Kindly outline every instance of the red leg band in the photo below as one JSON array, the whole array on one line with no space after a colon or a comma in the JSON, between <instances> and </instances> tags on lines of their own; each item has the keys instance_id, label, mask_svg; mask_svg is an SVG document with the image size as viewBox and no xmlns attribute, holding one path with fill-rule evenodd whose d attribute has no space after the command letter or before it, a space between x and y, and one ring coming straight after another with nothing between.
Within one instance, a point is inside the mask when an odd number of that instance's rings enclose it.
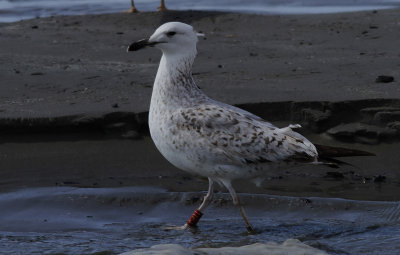
<instances>
[{"instance_id":1,"label":"red leg band","mask_svg":"<svg viewBox=\"0 0 400 255\"><path fill-rule=\"evenodd\" d=\"M191 227L197 226L196 225L202 216L204 214L201 212L197 209L196 209L190 218L187 222L187 224Z\"/></svg>"}]
</instances>

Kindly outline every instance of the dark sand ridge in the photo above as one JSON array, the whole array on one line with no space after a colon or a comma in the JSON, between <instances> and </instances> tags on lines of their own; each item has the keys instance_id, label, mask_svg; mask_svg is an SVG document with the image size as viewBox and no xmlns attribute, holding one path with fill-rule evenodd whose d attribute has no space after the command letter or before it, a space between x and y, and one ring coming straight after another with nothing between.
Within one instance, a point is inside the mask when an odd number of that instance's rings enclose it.
<instances>
[{"instance_id":1,"label":"dark sand ridge","mask_svg":"<svg viewBox=\"0 0 400 255\"><path fill-rule=\"evenodd\" d=\"M266 16L204 12L175 12L51 17L0 25L0 131L0 190L6 190L24 187L62 185L104 187L126 185L158 185L174 191L204 190L208 186L204 180L193 177L170 166L157 152L146 134L146 118L152 86L161 53L153 48L128 55L124 49L133 41L150 35L158 25L170 20L178 20L189 23L207 36L198 43L199 55L194 66L194 76L199 86L211 97L232 104L241 104L248 109L282 125L296 121L308 126L304 130L313 141L376 152L378 157L347 159L360 168L344 167L338 170L301 168L282 173L272 173L270 181L264 183L261 190L243 183L238 191L287 195L344 197L357 199L400 200L400 170L399 143L387 143L398 140L400 96L399 76L400 60L399 40L400 9L384 11L342 14L296 16ZM376 83L375 78L380 75L394 76L395 80L390 83ZM353 124L343 127L340 123L364 122L362 127ZM326 132L334 135L339 141L327 136ZM123 138L138 138L144 135L143 139L136 140Z\"/></svg>"}]
</instances>

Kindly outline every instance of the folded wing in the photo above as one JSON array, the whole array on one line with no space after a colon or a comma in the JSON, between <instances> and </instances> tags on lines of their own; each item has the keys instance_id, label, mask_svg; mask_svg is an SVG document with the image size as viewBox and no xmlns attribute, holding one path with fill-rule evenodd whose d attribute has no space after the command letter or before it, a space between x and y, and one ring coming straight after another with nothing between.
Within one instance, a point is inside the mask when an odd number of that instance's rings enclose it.
<instances>
[{"instance_id":1,"label":"folded wing","mask_svg":"<svg viewBox=\"0 0 400 255\"><path fill-rule=\"evenodd\" d=\"M185 136L190 136L198 143L200 140L205 153L213 154L213 158L218 161L223 161L225 157L229 163L235 162L238 164L258 164L272 162L276 163L281 162L315 162L318 155L314 145L305 138L292 130L293 125L285 128L278 128L267 122L243 110L239 111L231 107L226 107L219 105L202 105L196 107L180 109L175 112L172 119L173 123L174 132L179 132Z\"/></svg>"}]
</instances>

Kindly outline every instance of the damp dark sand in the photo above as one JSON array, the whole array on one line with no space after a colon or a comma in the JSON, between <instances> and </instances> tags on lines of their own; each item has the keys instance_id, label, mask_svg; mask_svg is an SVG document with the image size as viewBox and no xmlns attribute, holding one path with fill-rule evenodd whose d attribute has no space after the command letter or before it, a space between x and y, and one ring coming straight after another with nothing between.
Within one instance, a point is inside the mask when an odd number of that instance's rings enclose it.
<instances>
[{"instance_id":1,"label":"damp dark sand","mask_svg":"<svg viewBox=\"0 0 400 255\"><path fill-rule=\"evenodd\" d=\"M4 193L27 189L37 193L40 187L59 187L93 188L101 193L104 188L115 188L152 186L170 192L199 192L207 189L207 181L174 168L155 150L147 131L147 113L153 81L160 56L159 50L150 49L128 54L124 49L133 41L149 36L159 24L172 20L180 20L191 24L206 35L198 44L199 54L194 66L194 76L199 86L211 97L249 110L280 126L299 122L305 127L301 131L314 142L375 152L375 157L346 158L345 162L355 165L345 165L338 169L303 167L270 174L260 189L246 182L235 183L238 192L285 196L339 198L361 200L398 201L400 197L400 148L399 141L400 113L399 9L385 11L303 16L265 16L204 12L181 12L64 16L30 20L0 25L0 190ZM41 234L29 237L28 232L33 231L43 224L44 218L27 230L11 224L1 236L5 240L26 243L28 247L45 248L61 239L75 248L79 238L63 239L59 236L41 242ZM287 235L274 239L274 234L257 239L247 238L237 240L228 235L219 246L240 245L263 241L283 241L289 238L298 238L307 241L307 231L296 236L296 227L289 227ZM144 245L126 245L125 249L145 247L156 244L171 233L160 232L149 222L153 234L141 236ZM88 253L101 250L98 242L82 243L81 253L88 247ZM196 200L180 215L179 222L185 220L200 201ZM332 249L339 254L344 251L331 244L327 246L307 242L328 252ZM376 78L382 75L394 77L394 82L378 83ZM105 238L96 229L92 234L81 238ZM347 229L325 233L345 236ZM205 229L216 232L223 231L223 227L215 229L205 223ZM399 226L390 220L389 226L396 228L387 235L395 234ZM164 224L170 220L159 215L147 221L159 219ZM23 216L27 216L28 204L19 208ZM330 228L324 222L315 235ZM355 249L370 242L371 234L364 243L354 244ZM76 232L69 232L56 224L60 230L78 238ZM239 229L241 225L240 218L231 218L227 213L227 219L234 219ZM260 226L269 226L266 217L259 221ZM60 252L73 253L79 251L59 248ZM376 224L362 226L367 233ZM108 247L103 250L125 251ZM101 207L94 207L88 211L98 211ZM194 246L182 241L185 246ZM64 214L68 210L60 207ZM122 227L112 231L123 231ZM249 211L255 210L250 204ZM42 203L43 208L50 204ZM117 223L111 220L107 224Z\"/></svg>"},{"instance_id":2,"label":"damp dark sand","mask_svg":"<svg viewBox=\"0 0 400 255\"><path fill-rule=\"evenodd\" d=\"M181 12L64 16L30 20L0 25L0 60L0 126L1 134L0 157L2 190L34 186L68 185L105 187L155 184L173 190L204 190L207 183L170 166L154 148L147 134L147 113L152 85L161 53L154 48L127 54L125 48L133 41L149 36L158 25L170 20L179 20L190 23L207 36L198 42L199 54L194 67L194 76L199 86L213 98L229 103L239 105L279 125L297 122L306 127L302 130L315 142L367 150L376 153L376 157L352 158L348 160L359 168L344 167L337 173L325 174L336 170L328 169L292 170L288 172L274 173L263 189L244 188L239 191L275 194L326 196L374 200L398 200L400 192L392 190L399 187L400 170L399 166L398 127L400 103L399 42L399 9L385 11L303 16L266 16L203 12ZM394 76L394 82L378 84L375 80L380 75ZM362 121L367 127L356 127Z\"/></svg>"}]
</instances>

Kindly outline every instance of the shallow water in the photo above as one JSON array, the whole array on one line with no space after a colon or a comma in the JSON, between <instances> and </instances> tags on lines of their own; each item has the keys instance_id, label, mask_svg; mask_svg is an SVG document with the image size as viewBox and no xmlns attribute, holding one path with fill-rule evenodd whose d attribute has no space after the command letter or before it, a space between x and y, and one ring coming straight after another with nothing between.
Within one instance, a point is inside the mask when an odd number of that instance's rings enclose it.
<instances>
[{"instance_id":1,"label":"shallow water","mask_svg":"<svg viewBox=\"0 0 400 255\"><path fill-rule=\"evenodd\" d=\"M400 249L400 202L374 202L319 198L298 198L262 195L240 194L251 221L259 233L250 235L245 230L244 225L237 209L233 207L228 195L224 193L217 193L214 202L206 211L196 230L190 231L168 231L163 228L168 225L182 225L200 203L201 193L189 193L167 192L161 189L145 187L117 188L88 188L53 187L49 188L35 188L0 194L0 254L91 254L97 252L106 252L103 254L116 254L137 248L141 248L163 243L177 243L187 247L210 247L237 246L260 242L276 241L281 242L290 238L295 238L307 244L333 254L396 254Z\"/></svg>"},{"instance_id":2,"label":"shallow water","mask_svg":"<svg viewBox=\"0 0 400 255\"><path fill-rule=\"evenodd\" d=\"M326 13L349 12L392 8L400 6L400 0L355 0L351 1L347 0L301 0L303 1L293 0L278 1L276 0L250 0L246 1L236 0L198 0L194 1L174 0L167 0L166 3L168 8L175 10L201 10L224 11L265 14L307 14ZM72 15L93 14L119 12L125 11L130 8L130 0L68 0L0 0L0 22L12 22L17 20L58 15ZM159 0L135 0L135 4L138 9L142 11L155 11L159 5Z\"/></svg>"}]
</instances>

